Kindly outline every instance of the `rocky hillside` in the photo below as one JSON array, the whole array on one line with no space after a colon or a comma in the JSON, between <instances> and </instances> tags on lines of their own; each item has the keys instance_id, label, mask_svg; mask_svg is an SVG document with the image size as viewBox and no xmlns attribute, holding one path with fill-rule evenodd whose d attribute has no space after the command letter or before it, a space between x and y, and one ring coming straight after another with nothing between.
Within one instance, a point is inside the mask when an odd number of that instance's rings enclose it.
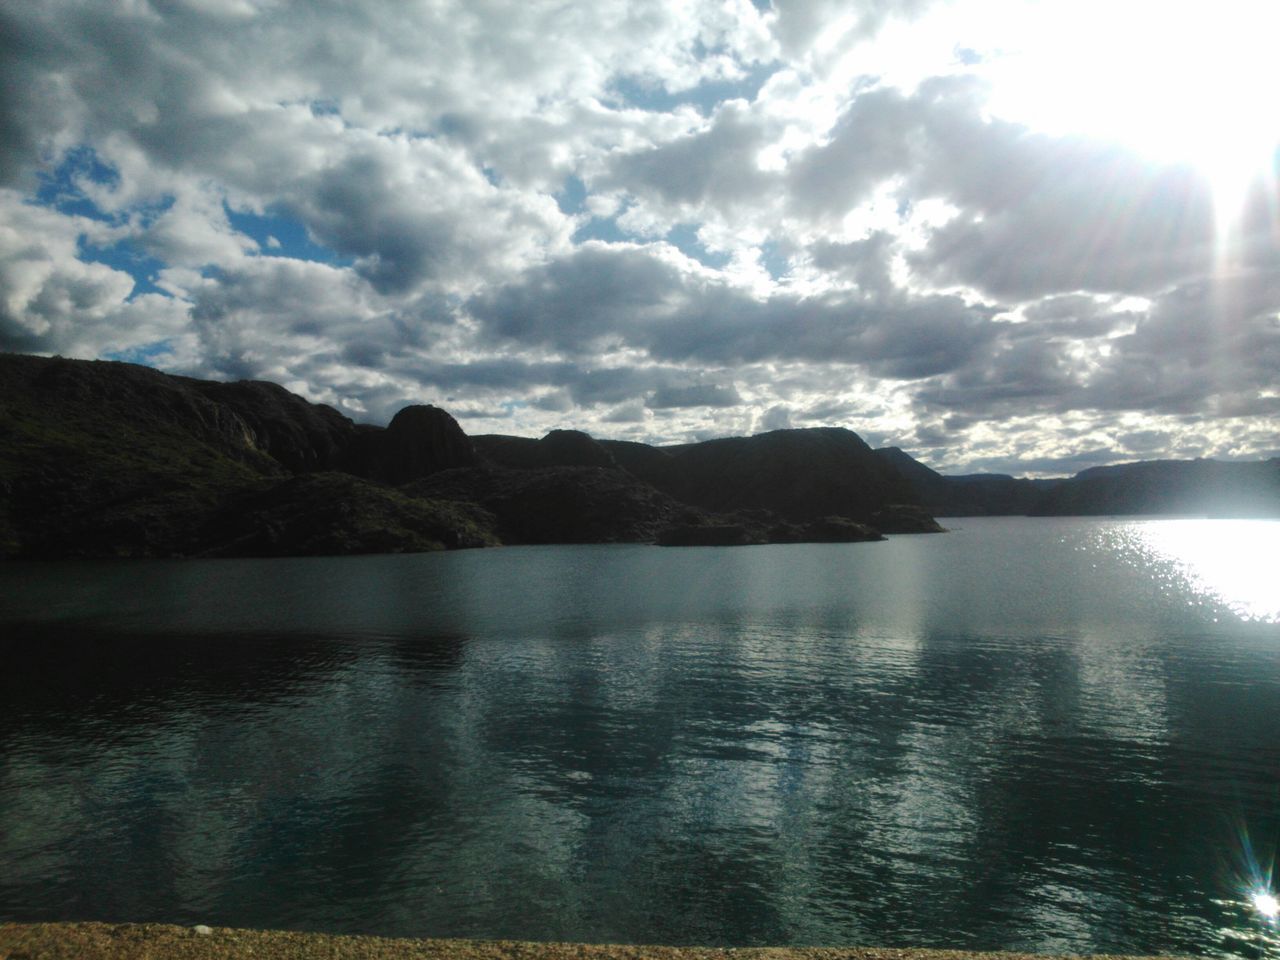
<instances>
[{"instance_id":1,"label":"rocky hillside","mask_svg":"<svg viewBox=\"0 0 1280 960\"><path fill-rule=\"evenodd\" d=\"M432 472L476 462L469 441L449 415L433 408L410 408L396 429L361 428L330 408L311 404L270 383L221 384L168 376L138 365L0 355L0 553L7 556L66 557L343 553L433 549L496 543L491 517L472 505L406 498L383 480L423 478Z\"/></svg>"},{"instance_id":2,"label":"rocky hillside","mask_svg":"<svg viewBox=\"0 0 1280 960\"><path fill-rule=\"evenodd\" d=\"M938 530L897 474L883 466L856 435L844 430L790 431L669 449L600 442L578 431L554 431L540 440L511 437L468 438L448 412L427 405L404 408L385 428L356 424L332 408L313 404L269 382L218 383L171 376L137 365L0 354L0 555L33 558L332 554L411 551L517 543L592 542L741 543L879 539L882 530Z\"/></svg>"}]
</instances>

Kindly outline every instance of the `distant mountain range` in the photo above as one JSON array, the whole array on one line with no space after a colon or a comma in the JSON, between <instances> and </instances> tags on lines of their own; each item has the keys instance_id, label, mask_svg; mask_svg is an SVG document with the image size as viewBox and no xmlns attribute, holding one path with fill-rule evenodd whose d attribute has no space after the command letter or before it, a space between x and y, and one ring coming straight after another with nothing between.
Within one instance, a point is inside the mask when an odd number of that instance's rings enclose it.
<instances>
[{"instance_id":1,"label":"distant mountain range","mask_svg":"<svg viewBox=\"0 0 1280 960\"><path fill-rule=\"evenodd\" d=\"M896 447L878 449L874 453L892 465L910 482L922 506L934 516L985 516L1008 515L1051 516L1182 515L1229 518L1235 517L1280 518L1280 458L1249 462L1224 462L1206 459L1142 461L1087 469L1067 479L1025 479L999 474L944 476L923 465Z\"/></svg>"},{"instance_id":2,"label":"distant mountain range","mask_svg":"<svg viewBox=\"0 0 1280 960\"><path fill-rule=\"evenodd\" d=\"M431 406L408 406L386 428L356 424L330 407L310 403L272 382L223 383L172 376L134 364L0 354L0 557L265 556L413 551L517 543L650 542L678 545L882 539L881 534L941 530L930 515L1189 512L1280 516L1280 462L1226 464L1209 461L1145 463L1087 471L1067 481L1029 481L997 476L943 477L894 448L874 451L853 432L839 428L791 430L668 447L594 439L579 431L557 430L540 439L499 436L467 437L449 413Z\"/></svg>"}]
</instances>

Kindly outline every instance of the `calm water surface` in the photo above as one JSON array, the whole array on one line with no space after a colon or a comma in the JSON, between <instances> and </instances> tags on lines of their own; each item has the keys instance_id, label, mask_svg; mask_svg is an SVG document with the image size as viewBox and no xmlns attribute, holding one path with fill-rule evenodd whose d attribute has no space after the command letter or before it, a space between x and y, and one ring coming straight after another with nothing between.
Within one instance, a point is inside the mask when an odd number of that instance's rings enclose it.
<instances>
[{"instance_id":1,"label":"calm water surface","mask_svg":"<svg viewBox=\"0 0 1280 960\"><path fill-rule=\"evenodd\" d=\"M989 519L951 521L952 534L865 544L668 550L634 546L529 548L406 557L0 566L0 918L149 920L409 935L728 944L861 944L1256 956L1280 954L1278 930L1251 899L1268 886L1280 831L1280 522Z\"/></svg>"}]
</instances>

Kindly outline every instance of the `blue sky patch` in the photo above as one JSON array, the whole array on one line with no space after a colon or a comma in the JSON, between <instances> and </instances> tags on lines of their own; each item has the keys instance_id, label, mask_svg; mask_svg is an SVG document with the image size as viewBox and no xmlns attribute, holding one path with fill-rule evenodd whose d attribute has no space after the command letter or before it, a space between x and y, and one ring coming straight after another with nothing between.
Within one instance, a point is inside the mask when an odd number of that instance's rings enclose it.
<instances>
[{"instance_id":1,"label":"blue sky patch","mask_svg":"<svg viewBox=\"0 0 1280 960\"><path fill-rule=\"evenodd\" d=\"M616 224L616 218L610 217L593 217L576 231L571 238L573 243L577 244L590 240L596 240L611 243L620 243L633 239Z\"/></svg>"},{"instance_id":2,"label":"blue sky patch","mask_svg":"<svg viewBox=\"0 0 1280 960\"><path fill-rule=\"evenodd\" d=\"M226 212L229 223L235 230L251 237L257 242L262 254L322 263L337 266L350 266L355 259L341 257L336 252L313 241L301 221L277 211L260 214L234 210L227 205Z\"/></svg>"},{"instance_id":3,"label":"blue sky patch","mask_svg":"<svg viewBox=\"0 0 1280 960\"><path fill-rule=\"evenodd\" d=\"M169 295L155 284L159 273L166 266L162 261L141 250L130 240L123 240L108 246L99 246L89 243L82 236L79 241L77 255L81 261L101 263L116 270L128 273L134 280L133 290L126 299L130 301L141 295L151 293Z\"/></svg>"},{"instance_id":4,"label":"blue sky patch","mask_svg":"<svg viewBox=\"0 0 1280 960\"><path fill-rule=\"evenodd\" d=\"M587 192L584 182L578 177L572 175L567 177L561 190L554 195L560 210L566 215L574 215L584 211Z\"/></svg>"},{"instance_id":5,"label":"blue sky patch","mask_svg":"<svg viewBox=\"0 0 1280 960\"><path fill-rule=\"evenodd\" d=\"M727 253L710 253L697 237L697 227L692 224L683 223L675 226L668 233L666 239L684 254L710 268L719 269L727 265L731 258Z\"/></svg>"},{"instance_id":6,"label":"blue sky patch","mask_svg":"<svg viewBox=\"0 0 1280 960\"><path fill-rule=\"evenodd\" d=\"M790 264L788 258L782 254L778 242L771 240L767 240L761 245L760 260L761 264L774 280L780 280L790 272Z\"/></svg>"},{"instance_id":7,"label":"blue sky patch","mask_svg":"<svg viewBox=\"0 0 1280 960\"><path fill-rule=\"evenodd\" d=\"M39 184L35 199L39 205L51 207L66 215L81 216L103 222L118 223L123 221L123 215L109 215L104 213L85 194L81 184L87 182L113 188L119 184L119 173L112 167L102 162L90 146L80 146L67 151L53 170L39 173Z\"/></svg>"},{"instance_id":8,"label":"blue sky patch","mask_svg":"<svg viewBox=\"0 0 1280 960\"><path fill-rule=\"evenodd\" d=\"M160 357L172 353L172 342L166 339L118 351L111 351L103 354L104 359L156 367L155 361Z\"/></svg>"}]
</instances>

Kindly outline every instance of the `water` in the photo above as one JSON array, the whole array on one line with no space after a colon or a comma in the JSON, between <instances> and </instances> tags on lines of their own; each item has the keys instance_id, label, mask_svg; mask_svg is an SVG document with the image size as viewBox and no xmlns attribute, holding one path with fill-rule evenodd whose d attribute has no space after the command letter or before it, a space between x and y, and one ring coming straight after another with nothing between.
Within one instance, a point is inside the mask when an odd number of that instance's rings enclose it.
<instances>
[{"instance_id":1,"label":"water","mask_svg":"<svg viewBox=\"0 0 1280 960\"><path fill-rule=\"evenodd\" d=\"M1280 953L1278 930L1251 899L1268 886L1280 828L1280 530L1275 521L953 520L954 533L861 544L667 550L632 546L521 548L424 556L0 567L0 919L151 920L403 935L718 944L846 944L1258 956Z\"/></svg>"}]
</instances>

